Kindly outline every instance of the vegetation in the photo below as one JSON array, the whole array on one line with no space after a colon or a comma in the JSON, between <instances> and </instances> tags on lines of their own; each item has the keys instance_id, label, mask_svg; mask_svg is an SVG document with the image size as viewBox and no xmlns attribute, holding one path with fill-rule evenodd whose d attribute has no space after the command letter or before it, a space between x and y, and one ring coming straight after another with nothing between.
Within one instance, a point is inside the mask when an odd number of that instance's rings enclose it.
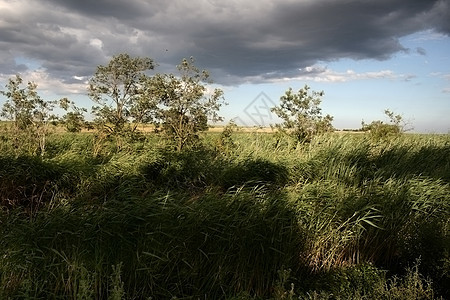
<instances>
[{"instance_id":1,"label":"vegetation","mask_svg":"<svg viewBox=\"0 0 450 300\"><path fill-rule=\"evenodd\" d=\"M406 124L402 116L398 114L397 115L393 112L387 109L383 112L389 119L389 123L385 123L379 120L373 121L369 124L367 124L362 120L362 126L361 131L368 132L372 138L376 140L385 139L390 139L394 137L398 136L402 134L406 131Z\"/></svg>"},{"instance_id":2,"label":"vegetation","mask_svg":"<svg viewBox=\"0 0 450 300\"><path fill-rule=\"evenodd\" d=\"M300 142L310 142L314 136L334 130L331 124L333 117L329 115L323 116L320 108L321 98L325 93L321 92L309 91L310 87L306 85L295 94L290 87L280 99L280 105L271 109L277 116L283 120L283 123L274 126L282 133L290 135Z\"/></svg>"},{"instance_id":3,"label":"vegetation","mask_svg":"<svg viewBox=\"0 0 450 300\"><path fill-rule=\"evenodd\" d=\"M15 137L15 147L18 148L26 144L30 151L34 153L39 152L44 155L46 148L46 142L50 129L57 117L52 112L58 101L46 101L41 98L36 91L38 85L29 81L26 87L22 87L23 81L18 74L15 78L11 78L6 86L7 91L0 91L7 99L2 108L1 116L12 122L12 126L9 129Z\"/></svg>"},{"instance_id":4,"label":"vegetation","mask_svg":"<svg viewBox=\"0 0 450 300\"><path fill-rule=\"evenodd\" d=\"M145 72L153 68L153 61L123 54L114 57L107 66L99 66L90 83L90 96L98 105L94 110L99 126L96 132L79 132L85 124L82 109L66 98L56 101L44 101L38 96L34 82L23 88L21 76L11 79L2 94L7 98L1 115L9 121L0 124L0 299L428 299L449 298L450 234L450 135L403 135L402 118L386 110L392 124L376 122L363 127L369 134L331 134L331 116L322 116L320 106L322 93L310 92L307 85L295 95L290 88L282 98L280 106L273 109L284 122L277 127L282 134L244 133L231 121L221 133L205 133L209 120L219 120L218 111L223 102L221 89L208 92L208 73L195 67L193 59L182 61L179 75L149 75ZM156 131L149 133L139 132L137 124L152 123ZM67 112L61 119L53 115L52 109L58 105ZM62 123L69 132L57 133L57 121Z\"/></svg>"},{"instance_id":5,"label":"vegetation","mask_svg":"<svg viewBox=\"0 0 450 300\"><path fill-rule=\"evenodd\" d=\"M178 68L180 75L176 76L172 74L160 76L157 84L158 90L156 92L160 100L160 116L164 131L167 135L175 141L177 150L181 151L186 145L195 144L198 139L198 132L204 131L208 129L208 121L217 122L223 119L217 114L223 102L223 91L219 89L215 89L210 95L207 95L207 88L205 83L211 83L208 72L197 68L194 64L194 60L191 56L191 60L183 59Z\"/></svg>"},{"instance_id":6,"label":"vegetation","mask_svg":"<svg viewBox=\"0 0 450 300\"><path fill-rule=\"evenodd\" d=\"M80 132L86 126L86 122L83 114L87 112L87 109L75 106L75 103L66 98L62 98L59 104L61 108L67 112L61 119L60 121L64 126L68 132Z\"/></svg>"},{"instance_id":7,"label":"vegetation","mask_svg":"<svg viewBox=\"0 0 450 300\"><path fill-rule=\"evenodd\" d=\"M215 122L223 120L218 114L220 107L224 104L223 91L219 89L208 91L208 84L212 83L206 70L200 70L194 64L194 58L184 59L178 67L179 75L165 74L148 75L147 71L154 69L154 62L149 58L132 57L124 52L113 57L107 66L98 66L95 75L89 80L88 95L97 105L92 107L92 113L96 116L94 123L97 130L97 151L105 139L114 139L117 147L119 148L139 137L138 124L152 124L157 132L161 127L164 136L174 143L176 149L180 151L187 146L196 146L199 142L199 132L208 130L208 121ZM66 98L56 101L44 101L37 93L37 84L29 82L27 88L21 88L22 80L18 74L15 78L11 78L6 86L7 91L0 91L7 98L0 116L13 122L12 132L18 137L16 148L23 148L24 141L30 142L29 152L36 153L34 145L38 144L41 155L44 155L46 139L50 133L50 125L63 124L68 132L79 132L85 127L89 129L94 127L84 120L84 114L88 110L76 106L75 103ZM50 113L58 103L66 113L62 118Z\"/></svg>"},{"instance_id":8,"label":"vegetation","mask_svg":"<svg viewBox=\"0 0 450 300\"><path fill-rule=\"evenodd\" d=\"M91 99L100 105L93 107L93 112L97 117L96 121L102 128L116 136L123 136L130 132L134 133L140 123L151 123L157 128L161 127L166 136L175 143L176 150L181 151L185 146L195 144L198 140L198 132L208 130L208 121L216 122L223 119L217 114L223 102L223 90L215 89L208 95L206 83L211 83L208 72L197 68L194 64L194 58L184 59L178 67L179 75L167 74L157 74L149 77L145 72L154 68L153 60L146 58L133 58L126 54L121 54L112 58L107 66L98 66L96 74L90 81L89 92ZM112 99L113 107L109 104Z\"/></svg>"},{"instance_id":9,"label":"vegetation","mask_svg":"<svg viewBox=\"0 0 450 300\"><path fill-rule=\"evenodd\" d=\"M93 112L97 117L96 121L102 128L117 135L127 128L124 127L131 117L136 122L141 122L146 113L141 111L139 108L148 108L153 109L154 105L143 105L143 101L151 101L153 98L144 97L142 84L148 83L148 77L144 72L154 68L154 62L149 58L131 57L127 54L123 53L113 57L107 66L98 66L96 72L89 82L89 97L98 105L93 107Z\"/></svg>"},{"instance_id":10,"label":"vegetation","mask_svg":"<svg viewBox=\"0 0 450 300\"><path fill-rule=\"evenodd\" d=\"M164 136L152 133L121 148L116 147L113 140L105 139L100 149L95 149L95 133L63 133L50 136L44 157L32 155L25 149L16 149L9 133L2 133L0 147L1 247L0 268L0 299L165 299L170 298L249 299L430 299L449 296L449 259L450 139L448 135L404 135L394 140L374 142L369 136L354 134L329 134L313 138L310 143L293 148L287 142L276 145L275 135L238 132L231 124L226 134L204 133L203 144L179 151L171 147ZM223 145L228 150L223 153L217 145Z\"/></svg>"}]
</instances>

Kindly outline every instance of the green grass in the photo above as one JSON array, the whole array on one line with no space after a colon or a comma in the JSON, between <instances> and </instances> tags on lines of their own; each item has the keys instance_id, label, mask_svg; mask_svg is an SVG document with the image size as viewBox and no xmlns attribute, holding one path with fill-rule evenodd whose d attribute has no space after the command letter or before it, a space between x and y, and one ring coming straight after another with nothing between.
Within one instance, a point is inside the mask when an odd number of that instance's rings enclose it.
<instances>
[{"instance_id":1,"label":"green grass","mask_svg":"<svg viewBox=\"0 0 450 300\"><path fill-rule=\"evenodd\" d=\"M297 144L290 140L277 140L271 133L237 133L232 134L232 143L219 143L220 133L205 134L202 146L178 152L157 135L149 135L138 141L116 140L91 134L55 134L50 137L44 157L34 155L26 148L17 148L11 137L3 133L0 145L0 201L2 209L0 213L0 298L7 299L198 299L429 299L449 297L450 135L404 135L392 140L374 141L364 135L344 135L332 134L317 138L310 144Z\"/></svg>"}]
</instances>

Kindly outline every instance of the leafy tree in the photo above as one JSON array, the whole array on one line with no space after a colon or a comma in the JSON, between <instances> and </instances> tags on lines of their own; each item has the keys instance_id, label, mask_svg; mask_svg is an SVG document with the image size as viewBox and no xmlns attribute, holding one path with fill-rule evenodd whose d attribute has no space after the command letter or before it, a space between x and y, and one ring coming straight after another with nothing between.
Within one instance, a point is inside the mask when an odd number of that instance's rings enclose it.
<instances>
[{"instance_id":1,"label":"leafy tree","mask_svg":"<svg viewBox=\"0 0 450 300\"><path fill-rule=\"evenodd\" d=\"M1 91L0 93L6 97L7 99L2 108L1 116L13 122L14 130L23 130L32 125L33 114L36 104L40 99L36 92L37 85L29 81L26 88L22 88L21 86L23 82L22 78L18 74L14 78L10 78L7 85L6 84L7 91Z\"/></svg>"},{"instance_id":2,"label":"leafy tree","mask_svg":"<svg viewBox=\"0 0 450 300\"><path fill-rule=\"evenodd\" d=\"M181 151L186 145L194 143L198 138L198 132L207 130L208 126L207 123L210 119L213 123L223 119L217 114L223 102L223 91L215 88L212 92L208 92L206 84L211 82L207 71L198 69L194 64L194 58L188 59L183 59L180 65L177 66L179 73L179 77L172 74L166 75L159 75L154 79L154 83L157 84L158 96L161 100L161 104L159 117L161 121L164 132L171 138L175 139L177 151Z\"/></svg>"},{"instance_id":3,"label":"leafy tree","mask_svg":"<svg viewBox=\"0 0 450 300\"><path fill-rule=\"evenodd\" d=\"M29 143L37 145L40 150L41 155L45 154L46 140L50 132L50 126L55 125L58 118L52 113L57 101L46 101L41 98L36 91L38 85L33 82L28 82L27 87L21 87L23 80L18 74L15 78L10 78L8 84L6 85L7 91L1 91L0 93L8 98L2 108L1 116L13 122L13 132L16 137L14 141L16 148L21 148L24 144Z\"/></svg>"},{"instance_id":4,"label":"leafy tree","mask_svg":"<svg viewBox=\"0 0 450 300\"><path fill-rule=\"evenodd\" d=\"M316 135L333 130L332 123L333 117L329 115L323 116L320 106L321 98L324 94L323 92L310 91L310 87L306 85L296 93L290 87L280 99L280 105L272 108L271 111L284 121L283 122L275 125L280 132L288 134L295 137L298 141L305 142L309 142Z\"/></svg>"},{"instance_id":5,"label":"leafy tree","mask_svg":"<svg viewBox=\"0 0 450 300\"><path fill-rule=\"evenodd\" d=\"M141 84L147 82L148 78L145 72L154 68L153 60L149 58L132 57L124 53L113 57L107 66L98 66L96 72L89 82L89 97L98 105L93 107L93 111L102 127L112 133L116 134L122 132L125 128L125 124L131 120L136 122L141 120L137 106L142 106L141 102L145 100L142 96L143 90ZM132 130L136 130L135 126Z\"/></svg>"}]
</instances>

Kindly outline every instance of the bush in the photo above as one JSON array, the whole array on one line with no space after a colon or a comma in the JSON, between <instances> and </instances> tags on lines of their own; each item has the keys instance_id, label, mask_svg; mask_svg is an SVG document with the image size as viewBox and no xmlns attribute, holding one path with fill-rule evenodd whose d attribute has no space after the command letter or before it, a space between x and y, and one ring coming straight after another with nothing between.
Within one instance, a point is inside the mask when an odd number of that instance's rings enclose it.
<instances>
[{"instance_id":1,"label":"bush","mask_svg":"<svg viewBox=\"0 0 450 300\"><path fill-rule=\"evenodd\" d=\"M382 121L373 121L369 124L367 124L362 121L362 127L360 131L369 132L372 139L377 140L382 140L391 139L400 135L405 132L405 127L406 125L401 115L396 115L387 108L384 112L389 119L390 124L387 124Z\"/></svg>"}]
</instances>

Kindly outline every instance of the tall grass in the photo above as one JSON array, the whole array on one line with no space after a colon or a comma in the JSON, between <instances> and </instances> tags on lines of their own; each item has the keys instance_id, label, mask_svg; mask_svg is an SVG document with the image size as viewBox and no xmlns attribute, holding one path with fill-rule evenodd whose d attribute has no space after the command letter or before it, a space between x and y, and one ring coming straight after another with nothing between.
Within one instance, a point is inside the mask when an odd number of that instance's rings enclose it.
<instances>
[{"instance_id":1,"label":"tall grass","mask_svg":"<svg viewBox=\"0 0 450 300\"><path fill-rule=\"evenodd\" d=\"M179 153L169 148L154 134L137 141L120 140L120 146L112 139L96 140L94 134L54 135L48 142L45 157L38 157L26 152L19 154L7 140L1 145L0 164L1 235L0 280L0 298L69 299L108 299L227 298L242 299L265 298L288 299L363 299L374 298L403 299L407 296L426 299L448 295L449 273L450 136L405 135L394 140L374 141L363 135L328 135L315 139L309 144L295 144L288 140L277 140L269 133L234 133L225 153L220 151L219 135L206 134L203 145Z\"/></svg>"}]
</instances>

